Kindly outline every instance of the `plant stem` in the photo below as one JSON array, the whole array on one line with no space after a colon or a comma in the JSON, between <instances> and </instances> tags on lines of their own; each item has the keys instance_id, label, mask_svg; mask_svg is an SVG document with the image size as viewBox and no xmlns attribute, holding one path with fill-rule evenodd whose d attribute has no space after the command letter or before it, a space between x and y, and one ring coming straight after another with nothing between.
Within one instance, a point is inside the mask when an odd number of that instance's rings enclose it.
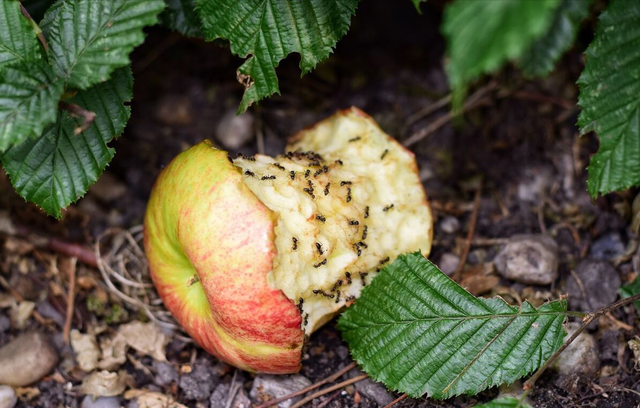
<instances>
[{"instance_id":1,"label":"plant stem","mask_svg":"<svg viewBox=\"0 0 640 408\"><path fill-rule=\"evenodd\" d=\"M74 129L74 135L77 135L88 129L95 119L96 116L96 112L89 111L76 104L73 104L62 101L58 103L60 108L68 111L72 116L77 117L82 117L84 120L82 124Z\"/></svg>"},{"instance_id":2,"label":"plant stem","mask_svg":"<svg viewBox=\"0 0 640 408\"><path fill-rule=\"evenodd\" d=\"M583 323L564 343L524 384L523 388L526 390L532 389L535 383L545 370L555 362L558 357L592 322L601 316L640 299L640 294L636 294L636 295L626 298L587 314L583 318Z\"/></svg>"},{"instance_id":3,"label":"plant stem","mask_svg":"<svg viewBox=\"0 0 640 408\"><path fill-rule=\"evenodd\" d=\"M20 2L20 8L23 16L27 18L30 24L34 30L36 34L38 39L43 46L44 50L48 53L49 49L48 43L41 30L39 26L33 19L28 12L24 6Z\"/></svg>"}]
</instances>

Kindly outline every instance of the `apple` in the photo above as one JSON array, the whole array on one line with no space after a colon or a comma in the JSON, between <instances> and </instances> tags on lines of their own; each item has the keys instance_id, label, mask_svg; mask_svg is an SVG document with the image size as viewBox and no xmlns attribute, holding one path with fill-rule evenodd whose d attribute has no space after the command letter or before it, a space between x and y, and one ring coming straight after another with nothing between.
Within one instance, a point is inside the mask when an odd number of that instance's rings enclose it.
<instances>
[{"instance_id":1,"label":"apple","mask_svg":"<svg viewBox=\"0 0 640 408\"><path fill-rule=\"evenodd\" d=\"M433 226L431 213L413 154L381 130L372 118L355 107L341 111L292 137L284 154L275 158L263 155L233 159L206 140L177 156L161 173L153 188L145 217L144 242L152 278L165 306L200 346L223 361L245 370L278 374L298 372L301 366L302 346L309 335L354 301L379 270L400 254L420 250L427 257L431 246Z\"/></svg>"}]
</instances>

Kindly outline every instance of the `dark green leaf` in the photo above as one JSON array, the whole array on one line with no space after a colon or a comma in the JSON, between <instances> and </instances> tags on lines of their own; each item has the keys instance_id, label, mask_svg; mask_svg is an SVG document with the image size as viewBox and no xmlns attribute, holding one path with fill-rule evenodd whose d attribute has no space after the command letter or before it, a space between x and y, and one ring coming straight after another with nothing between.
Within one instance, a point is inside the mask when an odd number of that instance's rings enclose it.
<instances>
[{"instance_id":1,"label":"dark green leaf","mask_svg":"<svg viewBox=\"0 0 640 408\"><path fill-rule=\"evenodd\" d=\"M38 41L35 32L26 18L22 16L20 9L20 3L16 0L2 0L0 3L0 71L4 66L16 62L37 60L40 56Z\"/></svg>"},{"instance_id":2,"label":"dark green leaf","mask_svg":"<svg viewBox=\"0 0 640 408\"><path fill-rule=\"evenodd\" d=\"M95 182L114 155L114 150L107 145L110 141L121 134L130 115L130 109L126 104L132 97L132 76L129 67L114 71L110 80L80 92L69 101L97 114L92 126L80 134L73 134L83 119L73 118L67 111L60 111L57 122L49 126L39 138L29 140L8 150L2 157L2 163L16 190L26 200L36 203L49 214L59 218L61 214L61 210L84 195L91 184Z\"/></svg>"},{"instance_id":3,"label":"dark green leaf","mask_svg":"<svg viewBox=\"0 0 640 408\"><path fill-rule=\"evenodd\" d=\"M199 18L195 10L195 5L194 0L165 0L167 4L167 8L165 10L160 16L161 23L165 26L169 28L177 31L184 35L192 37L201 37L202 35Z\"/></svg>"},{"instance_id":4,"label":"dark green leaf","mask_svg":"<svg viewBox=\"0 0 640 408\"><path fill-rule=\"evenodd\" d=\"M528 404L524 403L520 403L518 399L511 397L502 397L504 398L499 398L484 404L475 405L474 408L531 408Z\"/></svg>"},{"instance_id":5,"label":"dark green leaf","mask_svg":"<svg viewBox=\"0 0 640 408\"><path fill-rule=\"evenodd\" d=\"M24 62L18 62L5 67L0 73L0 153L11 146L22 142L29 138L40 136L45 126L55 121L58 101L63 91L63 83L56 78L50 66L42 60Z\"/></svg>"},{"instance_id":6,"label":"dark green leaf","mask_svg":"<svg viewBox=\"0 0 640 408\"><path fill-rule=\"evenodd\" d=\"M640 277L636 277L630 284L624 285L619 288L618 292L622 299L624 299L635 295L640 294ZM635 301L634 304L637 310L640 314L640 301Z\"/></svg>"},{"instance_id":7,"label":"dark green leaf","mask_svg":"<svg viewBox=\"0 0 640 408\"><path fill-rule=\"evenodd\" d=\"M540 77L548 75L553 69L555 64L562 54L572 46L576 36L580 22L588 16L590 6L593 0L562 0L561 4L555 13L555 16L551 25L546 34L534 42L524 54L520 62L520 65L525 75L529 77L540 76Z\"/></svg>"},{"instance_id":8,"label":"dark green leaf","mask_svg":"<svg viewBox=\"0 0 640 408\"><path fill-rule=\"evenodd\" d=\"M374 380L383 382L390 388L417 398L426 393L433 398L442 399L461 394L476 394L489 387L505 383L511 383L540 367L562 344L564 335L563 324L566 314L566 301L556 301L544 304L538 310L526 301L520 308L509 306L500 298L483 299L474 297L441 272L418 253L401 256L381 271L370 285L366 287L354 306L346 310L338 322L343 337L349 344L353 357Z\"/></svg>"},{"instance_id":9,"label":"dark green leaf","mask_svg":"<svg viewBox=\"0 0 640 408\"><path fill-rule=\"evenodd\" d=\"M67 81L69 86L84 89L100 82L106 81L113 70L130 64L129 53L144 40L143 27L157 23L157 16L165 7L163 0L67 0L58 2L48 10L41 24L49 43L55 72Z\"/></svg>"},{"instance_id":10,"label":"dark green leaf","mask_svg":"<svg viewBox=\"0 0 640 408\"><path fill-rule=\"evenodd\" d=\"M610 3L606 11L601 14L594 40L586 50L586 66L578 82L580 87L579 104L582 109L578 122L582 134L593 131L599 135L600 147L598 153L590 158L588 189L592 197L640 184L640 2L623 0L615 0Z\"/></svg>"},{"instance_id":11,"label":"dark green leaf","mask_svg":"<svg viewBox=\"0 0 640 408\"><path fill-rule=\"evenodd\" d=\"M426 0L412 0L413 3L416 9L419 14L422 14L421 8L420 7L421 3L428 1Z\"/></svg>"},{"instance_id":12,"label":"dark green leaf","mask_svg":"<svg viewBox=\"0 0 640 408\"><path fill-rule=\"evenodd\" d=\"M248 58L238 70L238 78L245 86L245 92L238 112L244 112L251 104L275 93L280 93L275 68L289 53L298 52L301 57L300 67L303 74L308 72L331 53L337 42L348 30L351 17L355 12L359 0L196 0L197 8L202 21L204 33L208 40L219 38L228 39L233 53L241 57Z\"/></svg>"},{"instance_id":13,"label":"dark green leaf","mask_svg":"<svg viewBox=\"0 0 640 408\"><path fill-rule=\"evenodd\" d=\"M466 84L483 74L497 71L506 61L519 59L532 43L546 33L552 21L554 12L560 4L559 0L480 1L457 0L447 6L444 13L443 32L447 41L447 55L449 59L447 70L452 88L458 93L463 92Z\"/></svg>"}]
</instances>

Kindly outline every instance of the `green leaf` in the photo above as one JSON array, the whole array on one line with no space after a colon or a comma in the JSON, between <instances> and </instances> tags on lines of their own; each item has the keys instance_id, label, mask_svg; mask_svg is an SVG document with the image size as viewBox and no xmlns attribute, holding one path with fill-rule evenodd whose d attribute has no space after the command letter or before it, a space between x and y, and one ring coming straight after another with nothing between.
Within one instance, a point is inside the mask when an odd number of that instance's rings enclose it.
<instances>
[{"instance_id":1,"label":"green leaf","mask_svg":"<svg viewBox=\"0 0 640 408\"><path fill-rule=\"evenodd\" d=\"M499 398L491 401L487 403L474 406L474 408L531 408L527 403L521 403L518 399L511 397L502 397L504 398Z\"/></svg>"},{"instance_id":2,"label":"green leaf","mask_svg":"<svg viewBox=\"0 0 640 408\"><path fill-rule=\"evenodd\" d=\"M414 6L419 14L422 14L421 8L420 7L422 2L426 2L428 0L412 0Z\"/></svg>"},{"instance_id":3,"label":"green leaf","mask_svg":"<svg viewBox=\"0 0 640 408\"><path fill-rule=\"evenodd\" d=\"M535 41L524 54L520 62L520 66L526 77L533 77L537 76L542 77L548 75L553 69L555 64L564 52L568 50L573 44L581 21L587 17L592 0L562 0L562 3L556 11L551 26L545 35Z\"/></svg>"},{"instance_id":4,"label":"green leaf","mask_svg":"<svg viewBox=\"0 0 640 408\"><path fill-rule=\"evenodd\" d=\"M117 68L130 65L129 53L144 40L143 28L158 22L157 16L165 7L163 0L67 0L58 2L47 11L41 25L49 43L54 71L67 81L69 86L82 89L107 80L112 72Z\"/></svg>"},{"instance_id":5,"label":"green leaf","mask_svg":"<svg viewBox=\"0 0 640 408\"><path fill-rule=\"evenodd\" d=\"M196 0L197 10L201 18L205 36L209 41L218 38L229 39L232 53L244 58L248 58L238 70L238 80L245 85L245 92L239 108L240 113L245 111L251 104L275 93L280 93L275 69L281 60L291 53L296 52L301 56L300 67L304 75L330 54L338 41L348 30L351 16L354 14L359 0Z\"/></svg>"},{"instance_id":6,"label":"green leaf","mask_svg":"<svg viewBox=\"0 0 640 408\"><path fill-rule=\"evenodd\" d=\"M610 3L606 11L600 15L595 37L586 52L586 63L585 68L578 81L580 87L579 104L582 109L578 121L582 135L593 130L598 134L600 141L599 151L591 159L589 168L588 189L591 196L595 198L601 193L605 194L612 191L622 190L640 184L640 2L622 0L615 0Z\"/></svg>"},{"instance_id":7,"label":"green leaf","mask_svg":"<svg viewBox=\"0 0 640 408\"><path fill-rule=\"evenodd\" d=\"M466 84L483 74L493 72L499 69L509 60L517 60L529 48L534 41L546 33L553 18L553 13L560 4L559 0L480 1L471 1L457 0L446 7L442 29L447 41L447 54L449 61L446 67L451 85L455 92L463 94Z\"/></svg>"},{"instance_id":8,"label":"green leaf","mask_svg":"<svg viewBox=\"0 0 640 408\"><path fill-rule=\"evenodd\" d=\"M39 58L40 54L38 42L35 32L26 18L22 16L20 9L20 3L16 0L2 0L0 3L0 71L5 66L15 62L35 60Z\"/></svg>"},{"instance_id":9,"label":"green leaf","mask_svg":"<svg viewBox=\"0 0 640 408\"><path fill-rule=\"evenodd\" d=\"M622 299L624 299L636 295L640 293L640 276L635 278L632 282L626 285L621 286L618 290L618 292ZM640 300L633 302L639 314L640 312Z\"/></svg>"},{"instance_id":10,"label":"green leaf","mask_svg":"<svg viewBox=\"0 0 640 408\"><path fill-rule=\"evenodd\" d=\"M22 142L29 138L40 136L45 126L55 121L58 101L63 91L63 83L56 78L50 66L42 60L24 62L18 62L5 67L0 73L0 153L11 146Z\"/></svg>"},{"instance_id":11,"label":"green leaf","mask_svg":"<svg viewBox=\"0 0 640 408\"><path fill-rule=\"evenodd\" d=\"M566 300L547 303L536 309L527 301L519 308L508 305L500 298L483 299L475 297L454 282L418 253L401 256L379 273L370 285L366 287L354 306L346 310L338 322L343 338L349 344L353 357L374 380L383 382L390 388L417 398L426 393L432 398L443 399L462 394L474 395L489 387L505 383L511 383L540 367L561 345L565 334L563 324L566 314Z\"/></svg>"},{"instance_id":12,"label":"green leaf","mask_svg":"<svg viewBox=\"0 0 640 408\"><path fill-rule=\"evenodd\" d=\"M165 0L167 4L167 8L165 10L160 16L161 23L165 26L171 29L179 32L184 35L192 37L202 37L202 32L200 26L200 21L195 9L195 5L194 0Z\"/></svg>"},{"instance_id":13,"label":"green leaf","mask_svg":"<svg viewBox=\"0 0 640 408\"><path fill-rule=\"evenodd\" d=\"M57 122L47 128L41 137L27 141L8 150L2 157L2 163L16 191L25 199L35 203L42 208L50 215L60 218L61 210L85 194L91 184L95 182L114 155L114 150L107 145L110 141L121 134L130 116L130 108L125 104L132 99L132 87L133 81L130 68L123 68L114 72L110 80L83 91L79 91L68 103L76 104L97 114L92 126L80 134L74 134L75 129L82 123L82 119L72 117L67 111L60 111Z\"/></svg>"}]
</instances>

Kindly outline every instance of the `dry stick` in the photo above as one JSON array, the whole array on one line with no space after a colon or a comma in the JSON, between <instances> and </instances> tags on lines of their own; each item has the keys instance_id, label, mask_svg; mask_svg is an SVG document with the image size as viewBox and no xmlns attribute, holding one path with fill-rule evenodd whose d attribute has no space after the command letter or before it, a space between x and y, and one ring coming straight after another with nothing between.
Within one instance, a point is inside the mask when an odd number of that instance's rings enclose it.
<instances>
[{"instance_id":1,"label":"dry stick","mask_svg":"<svg viewBox=\"0 0 640 408\"><path fill-rule=\"evenodd\" d=\"M364 374L353 378L334 385L319 391L303 399L290 408L299 408L316 398L346 386L360 381L368 378L368 374Z\"/></svg>"},{"instance_id":2,"label":"dry stick","mask_svg":"<svg viewBox=\"0 0 640 408\"><path fill-rule=\"evenodd\" d=\"M63 331L63 340L65 344L69 344L69 336L71 328L73 318L75 298L76 270L77 258L71 258L68 270L69 276L69 287L67 295L67 300L66 317L64 326Z\"/></svg>"},{"instance_id":3,"label":"dry stick","mask_svg":"<svg viewBox=\"0 0 640 408\"><path fill-rule=\"evenodd\" d=\"M89 127L94 121L96 117L96 113L85 109L78 105L60 101L58 105L61 109L67 110L73 117L79 117L83 118L83 123L79 126L74 129L73 134L77 135L88 129Z\"/></svg>"},{"instance_id":4,"label":"dry stick","mask_svg":"<svg viewBox=\"0 0 640 408\"><path fill-rule=\"evenodd\" d=\"M47 41L38 25L33 19L28 12L24 6L20 3L20 8L23 15L24 16L28 19L36 34L46 53L50 52L49 51L49 47Z\"/></svg>"},{"instance_id":5,"label":"dry stick","mask_svg":"<svg viewBox=\"0 0 640 408\"><path fill-rule=\"evenodd\" d=\"M304 394L317 388L323 385L334 381L352 369L356 367L356 363L353 362L337 372L326 378L318 382L298 391L288 395L275 399L266 402L262 404L255 407L256 408L266 408L275 405L279 403Z\"/></svg>"},{"instance_id":6,"label":"dry stick","mask_svg":"<svg viewBox=\"0 0 640 408\"><path fill-rule=\"evenodd\" d=\"M405 393L398 398L393 401L387 405L382 408L390 408L394 406L398 403L407 398L408 395Z\"/></svg>"},{"instance_id":7,"label":"dry stick","mask_svg":"<svg viewBox=\"0 0 640 408\"><path fill-rule=\"evenodd\" d=\"M0 285L18 302L23 302L26 300L18 292L14 290L4 278L0 274ZM43 325L47 325L51 322L42 316L36 309L32 313L37 321Z\"/></svg>"},{"instance_id":8,"label":"dry stick","mask_svg":"<svg viewBox=\"0 0 640 408\"><path fill-rule=\"evenodd\" d=\"M458 116L473 108L480 105L482 101L482 97L488 92L496 87L496 82L492 82L477 90L474 94L469 97L460 110L456 111L451 111L437 119L428 126L413 134L413 135L403 142L404 147L409 147L434 132L457 116Z\"/></svg>"},{"instance_id":9,"label":"dry stick","mask_svg":"<svg viewBox=\"0 0 640 408\"><path fill-rule=\"evenodd\" d=\"M445 106L451 102L452 94L447 94L447 95L435 102L430 104L416 112L407 117L406 122L406 126L410 126L420 120L439 109Z\"/></svg>"},{"instance_id":10,"label":"dry stick","mask_svg":"<svg viewBox=\"0 0 640 408\"><path fill-rule=\"evenodd\" d=\"M475 228L477 220L479 209L481 197L482 185L481 181L475 193L474 201L474 205L469 225L466 242L460 261L452 277L454 281L460 281L461 275L465 265L470 249L473 236L475 232Z\"/></svg>"},{"instance_id":11,"label":"dry stick","mask_svg":"<svg viewBox=\"0 0 640 408\"><path fill-rule=\"evenodd\" d=\"M343 390L337 390L332 394L325 400L316 407L317 408L322 408L329 404L332 401L338 397L342 391Z\"/></svg>"},{"instance_id":12,"label":"dry stick","mask_svg":"<svg viewBox=\"0 0 640 408\"><path fill-rule=\"evenodd\" d=\"M532 389L535 383L548 367L552 365L561 353L586 329L593 321L606 314L626 305L634 302L640 299L640 294L636 294L636 295L626 298L587 314L583 319L583 323L545 363L525 382L523 387L526 391Z\"/></svg>"}]
</instances>

